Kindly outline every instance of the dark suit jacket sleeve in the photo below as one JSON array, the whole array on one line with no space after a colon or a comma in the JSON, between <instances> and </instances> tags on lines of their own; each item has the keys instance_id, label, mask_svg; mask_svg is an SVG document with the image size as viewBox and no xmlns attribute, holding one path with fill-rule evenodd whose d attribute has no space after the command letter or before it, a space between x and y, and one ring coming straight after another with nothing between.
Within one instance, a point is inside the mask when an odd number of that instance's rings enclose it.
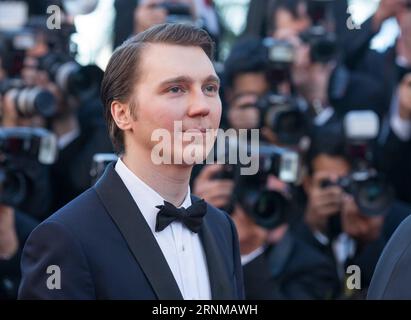
<instances>
[{"instance_id":1,"label":"dark suit jacket sleeve","mask_svg":"<svg viewBox=\"0 0 411 320\"><path fill-rule=\"evenodd\" d=\"M19 299L95 299L94 287L87 260L80 242L76 239L65 226L58 222L54 221L47 221L38 226L32 233L27 241L23 251L21 263L22 275L22 279L18 294ZM47 285L47 279L51 276L58 275L54 272L47 273L48 267L53 265L59 267L61 272L61 289L56 289L50 290Z\"/></svg>"},{"instance_id":2,"label":"dark suit jacket sleeve","mask_svg":"<svg viewBox=\"0 0 411 320\"><path fill-rule=\"evenodd\" d=\"M398 199L406 202L411 203L411 195L409 191L411 187L411 167L410 163L411 159L411 141L403 141L399 139L390 126L388 135L382 139L381 144L377 150L379 168L386 176L392 184L395 190ZM383 126L387 126L386 122ZM387 118L386 121L390 121Z\"/></svg>"},{"instance_id":3,"label":"dark suit jacket sleeve","mask_svg":"<svg viewBox=\"0 0 411 320\"><path fill-rule=\"evenodd\" d=\"M233 222L229 216L227 215L228 219L230 223L232 236L233 238L233 251L234 271L235 283L237 290L237 295L238 299L245 300L244 285L243 278L243 274L240 255L239 244L238 236L236 228Z\"/></svg>"},{"instance_id":4,"label":"dark suit jacket sleeve","mask_svg":"<svg viewBox=\"0 0 411 320\"><path fill-rule=\"evenodd\" d=\"M411 271L410 267L411 263L411 219L407 218L400 225L388 243L384 250L376 267L368 292L367 299L411 299L411 288L409 284L411 283Z\"/></svg>"}]
</instances>

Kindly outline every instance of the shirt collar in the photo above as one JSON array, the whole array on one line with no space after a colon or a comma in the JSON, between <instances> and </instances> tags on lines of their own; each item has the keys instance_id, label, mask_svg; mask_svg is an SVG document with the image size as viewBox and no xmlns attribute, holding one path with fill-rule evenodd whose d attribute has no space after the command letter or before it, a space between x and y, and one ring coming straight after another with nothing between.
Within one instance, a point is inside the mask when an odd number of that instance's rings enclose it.
<instances>
[{"instance_id":1,"label":"shirt collar","mask_svg":"<svg viewBox=\"0 0 411 320\"><path fill-rule=\"evenodd\" d=\"M155 232L156 216L159 210L156 206L164 204L164 198L134 174L124 163L119 157L114 168L127 188L148 224L153 233ZM190 189L188 185L188 190L185 199L180 207L188 208L191 204Z\"/></svg>"}]
</instances>

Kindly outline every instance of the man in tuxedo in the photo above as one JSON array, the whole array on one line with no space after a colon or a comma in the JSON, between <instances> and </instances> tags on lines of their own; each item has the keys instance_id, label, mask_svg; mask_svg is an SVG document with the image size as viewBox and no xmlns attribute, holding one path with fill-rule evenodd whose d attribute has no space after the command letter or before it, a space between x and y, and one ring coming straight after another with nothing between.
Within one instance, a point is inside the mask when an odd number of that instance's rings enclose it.
<instances>
[{"instance_id":1,"label":"man in tuxedo","mask_svg":"<svg viewBox=\"0 0 411 320\"><path fill-rule=\"evenodd\" d=\"M162 24L149 29L129 39L113 53L104 75L101 94L110 136L120 156L118 161L109 165L101 179L95 185L40 224L29 237L22 256L22 280L19 292L20 299L243 299L242 275L236 230L229 216L190 194L189 181L193 163L174 161L169 164L154 164L151 152L156 145L151 136L155 129L162 128L174 137L175 121L180 121L182 127L178 133L184 137L194 136L196 142L218 127L221 115L221 102L218 94L219 82L212 64L213 43L206 32L193 26L178 24ZM168 155L175 161L189 145L185 142L179 146L164 146L163 155ZM196 150L206 148L202 142L195 145Z\"/></svg>"},{"instance_id":2,"label":"man in tuxedo","mask_svg":"<svg viewBox=\"0 0 411 320\"><path fill-rule=\"evenodd\" d=\"M402 197L409 201L410 197L409 192L410 184L409 180L410 174L410 163L411 153L410 148L411 136L411 68L408 72L404 71L394 99L389 131L381 151L383 158L384 170L391 175L393 183ZM410 247L411 238L410 233L411 219L407 217L398 228L384 249L376 267L370 286L368 294L368 299L411 299L411 292L409 284L411 279L411 273L409 270L411 256Z\"/></svg>"}]
</instances>

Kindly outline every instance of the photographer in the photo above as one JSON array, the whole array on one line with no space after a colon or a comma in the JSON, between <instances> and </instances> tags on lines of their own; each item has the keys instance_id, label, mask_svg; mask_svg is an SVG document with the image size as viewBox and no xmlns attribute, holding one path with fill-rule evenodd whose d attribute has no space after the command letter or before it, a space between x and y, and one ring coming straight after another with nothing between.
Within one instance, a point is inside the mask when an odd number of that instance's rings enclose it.
<instances>
[{"instance_id":1,"label":"photographer","mask_svg":"<svg viewBox=\"0 0 411 320\"><path fill-rule=\"evenodd\" d=\"M114 5L116 13L114 24L114 40L113 47L115 48L133 34L139 33L154 25L169 22L178 22L195 24L205 29L216 43L217 50L216 55L218 56L219 41L223 31L223 26L213 1L191 0L141 0L132 2L125 0L115 0Z\"/></svg>"},{"instance_id":2,"label":"photographer","mask_svg":"<svg viewBox=\"0 0 411 320\"><path fill-rule=\"evenodd\" d=\"M398 225L410 212L409 208L397 202L387 206L387 200L377 200L385 204L386 209L375 207L373 212L366 212L359 208L358 198L360 193L348 193L339 182L342 178L351 175L353 157L347 154L347 147L346 142L340 135L338 126L328 126L317 129L307 161L309 168L309 175L303 184L307 194L307 204L303 223L295 228L294 235L299 239L310 245L314 249L325 259L333 263L335 278L329 285L341 289L334 291L335 297L348 298L364 298L377 261L388 239ZM346 275L345 271L348 265L359 265L361 272L361 290L348 290L345 283ZM359 184L356 189L352 185L349 190L359 190ZM384 191L380 197L387 196L388 191ZM350 184L355 183L353 179Z\"/></svg>"},{"instance_id":3,"label":"photographer","mask_svg":"<svg viewBox=\"0 0 411 320\"><path fill-rule=\"evenodd\" d=\"M316 31L313 29L307 32L300 41L294 41L296 56L292 68L292 77L296 92L304 97L312 107L317 116L323 111L330 107L340 116L353 109L372 109L381 115L386 107L386 97L381 82L365 73L351 71L339 62L339 56L335 40L325 40L330 36L323 32L321 36L314 35Z\"/></svg>"},{"instance_id":4,"label":"photographer","mask_svg":"<svg viewBox=\"0 0 411 320\"><path fill-rule=\"evenodd\" d=\"M230 55L225 64L224 80L225 88L225 100L229 103L223 110L223 123L225 119L228 126L235 129L256 128L258 125L258 113L250 108L242 109L243 104L251 105L256 103L258 96L265 94L269 89L269 83L267 79L265 70L266 66L264 55L264 49L261 43L258 39L245 39L239 41L233 48ZM231 199L234 187L233 181L229 179L215 179L214 177L222 172L223 167L218 165L209 165L205 166L197 166L194 168L199 174L192 179L193 192L200 197L205 199L215 206L221 208L227 208Z\"/></svg>"},{"instance_id":5,"label":"photographer","mask_svg":"<svg viewBox=\"0 0 411 320\"><path fill-rule=\"evenodd\" d=\"M411 71L404 70L397 88L392 100L391 114L386 118L385 129L381 134L380 141L379 157L381 170L386 173L394 187L397 195L400 200L411 203L411 198L409 191L411 187L410 183L411 171L409 164L411 160Z\"/></svg>"},{"instance_id":6,"label":"photographer","mask_svg":"<svg viewBox=\"0 0 411 320\"><path fill-rule=\"evenodd\" d=\"M26 82L32 82L36 85L46 88L52 93L56 102L56 112L47 119L47 125L56 135L58 139L59 155L58 161L54 164L51 170L51 181L53 193L51 211L63 206L91 185L90 171L93 154L101 152L112 152L112 146L108 136L106 126L104 122L101 103L98 97L103 73L97 66L93 65L82 66L73 59L74 53L69 50L70 39L69 35L75 31L70 23L65 23L62 29L58 31L63 35L57 38L46 29L45 21L40 21L32 32L42 41L36 41L36 45L25 53L24 66L22 73Z\"/></svg>"}]
</instances>

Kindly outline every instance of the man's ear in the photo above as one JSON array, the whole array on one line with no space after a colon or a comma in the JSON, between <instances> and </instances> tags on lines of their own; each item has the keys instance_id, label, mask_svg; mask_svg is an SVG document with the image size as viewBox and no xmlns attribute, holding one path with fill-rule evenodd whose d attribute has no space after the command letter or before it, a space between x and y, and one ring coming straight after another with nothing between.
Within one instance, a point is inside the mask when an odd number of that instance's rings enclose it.
<instances>
[{"instance_id":1,"label":"man's ear","mask_svg":"<svg viewBox=\"0 0 411 320\"><path fill-rule=\"evenodd\" d=\"M127 130L131 129L133 119L130 113L129 105L125 103L122 103L118 101L113 101L111 104L111 114L117 126L122 130Z\"/></svg>"}]
</instances>

